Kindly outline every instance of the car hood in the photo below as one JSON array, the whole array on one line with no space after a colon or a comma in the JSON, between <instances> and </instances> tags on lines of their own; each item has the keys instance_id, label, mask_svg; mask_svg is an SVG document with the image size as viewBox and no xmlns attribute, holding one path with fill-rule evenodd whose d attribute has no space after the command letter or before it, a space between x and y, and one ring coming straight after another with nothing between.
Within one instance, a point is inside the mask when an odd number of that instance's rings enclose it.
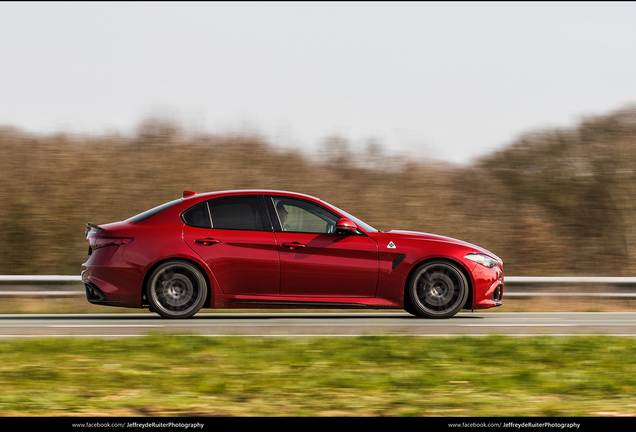
<instances>
[{"instance_id":1,"label":"car hood","mask_svg":"<svg viewBox=\"0 0 636 432\"><path fill-rule=\"evenodd\" d=\"M392 237L413 240L433 241L440 242L450 243L464 246L472 249L476 252L487 254L500 261L502 260L496 255L488 250L473 244L453 238L434 234L410 231L396 230L385 231Z\"/></svg>"}]
</instances>

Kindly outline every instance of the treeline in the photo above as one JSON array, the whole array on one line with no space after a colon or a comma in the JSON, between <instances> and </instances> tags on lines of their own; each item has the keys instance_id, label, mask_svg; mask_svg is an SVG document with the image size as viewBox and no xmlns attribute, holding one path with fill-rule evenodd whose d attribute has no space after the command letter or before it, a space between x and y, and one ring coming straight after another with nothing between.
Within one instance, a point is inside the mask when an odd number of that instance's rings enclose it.
<instances>
[{"instance_id":1,"label":"treeline","mask_svg":"<svg viewBox=\"0 0 636 432\"><path fill-rule=\"evenodd\" d=\"M587 119L575 128L540 131L526 135L502 150L464 168L432 161L414 161L390 156L374 145L364 151L352 151L345 141L335 138L327 141L319 154L309 156L296 151L279 149L257 135L193 135L166 121L150 120L142 123L134 135L79 136L66 134L36 135L8 127L0 128L0 274L78 274L88 248L84 232L85 222L106 223L120 220L180 196L183 190L208 191L230 189L259 188L290 190L314 195L348 211L381 230L402 229L430 232L460 238L486 247L503 258L507 275L633 275L636 271L636 173L636 110L630 108L604 116Z\"/></svg>"}]
</instances>

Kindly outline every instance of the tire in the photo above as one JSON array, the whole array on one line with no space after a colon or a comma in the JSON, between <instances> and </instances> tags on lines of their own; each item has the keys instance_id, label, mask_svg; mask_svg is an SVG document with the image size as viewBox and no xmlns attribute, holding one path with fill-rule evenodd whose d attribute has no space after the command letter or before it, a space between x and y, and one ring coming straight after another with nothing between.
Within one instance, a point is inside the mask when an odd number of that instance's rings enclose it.
<instances>
[{"instance_id":1,"label":"tire","mask_svg":"<svg viewBox=\"0 0 636 432\"><path fill-rule=\"evenodd\" d=\"M183 319L192 317L201 309L207 297L208 288L206 280L202 272L196 266L184 261L175 260L163 263L154 270L148 280L146 294L151 310L166 318L172 318Z\"/></svg>"},{"instance_id":2,"label":"tire","mask_svg":"<svg viewBox=\"0 0 636 432\"><path fill-rule=\"evenodd\" d=\"M468 297L468 283L462 271L453 263L445 261L433 261L422 265L414 272L407 285L405 296L405 310L414 315L427 318L449 318L457 314L464 306Z\"/></svg>"}]
</instances>

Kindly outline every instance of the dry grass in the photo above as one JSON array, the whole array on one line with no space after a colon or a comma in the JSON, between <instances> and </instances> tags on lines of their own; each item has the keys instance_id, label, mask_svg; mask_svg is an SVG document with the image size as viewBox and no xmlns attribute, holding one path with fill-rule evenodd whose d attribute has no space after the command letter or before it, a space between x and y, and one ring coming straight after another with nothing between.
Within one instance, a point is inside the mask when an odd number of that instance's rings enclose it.
<instances>
[{"instance_id":1,"label":"dry grass","mask_svg":"<svg viewBox=\"0 0 636 432\"><path fill-rule=\"evenodd\" d=\"M570 130L554 130L528 134L501 152L468 167L394 158L375 147L366 152L352 151L344 140L330 139L319 154L310 156L294 151L276 149L260 137L251 135L193 136L166 122L143 122L135 136L111 135L106 136L34 135L9 128L0 128L0 255L0 274L77 274L86 256L85 222L106 223L120 220L180 196L183 190L207 191L248 188L262 188L291 190L311 194L341 207L381 230L408 229L456 237L482 246L503 257L508 275L575 275L618 276L636 273L636 161L636 111L628 110L589 120Z\"/></svg>"}]
</instances>

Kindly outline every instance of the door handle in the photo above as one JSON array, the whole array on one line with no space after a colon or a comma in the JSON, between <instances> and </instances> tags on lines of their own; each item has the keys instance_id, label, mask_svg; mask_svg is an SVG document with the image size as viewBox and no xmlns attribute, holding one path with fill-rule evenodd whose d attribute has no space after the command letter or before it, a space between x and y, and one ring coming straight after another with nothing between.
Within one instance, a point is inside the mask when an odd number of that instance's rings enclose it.
<instances>
[{"instance_id":1,"label":"door handle","mask_svg":"<svg viewBox=\"0 0 636 432\"><path fill-rule=\"evenodd\" d=\"M307 245L303 244L297 242L294 242L290 243L282 243L281 247L282 246L288 248L292 250L299 248L305 248L306 246Z\"/></svg>"},{"instance_id":2,"label":"door handle","mask_svg":"<svg viewBox=\"0 0 636 432\"><path fill-rule=\"evenodd\" d=\"M215 239L211 238L205 238L203 239L197 239L196 238L195 243L208 246L211 245L215 244L220 243L220 240Z\"/></svg>"}]
</instances>

